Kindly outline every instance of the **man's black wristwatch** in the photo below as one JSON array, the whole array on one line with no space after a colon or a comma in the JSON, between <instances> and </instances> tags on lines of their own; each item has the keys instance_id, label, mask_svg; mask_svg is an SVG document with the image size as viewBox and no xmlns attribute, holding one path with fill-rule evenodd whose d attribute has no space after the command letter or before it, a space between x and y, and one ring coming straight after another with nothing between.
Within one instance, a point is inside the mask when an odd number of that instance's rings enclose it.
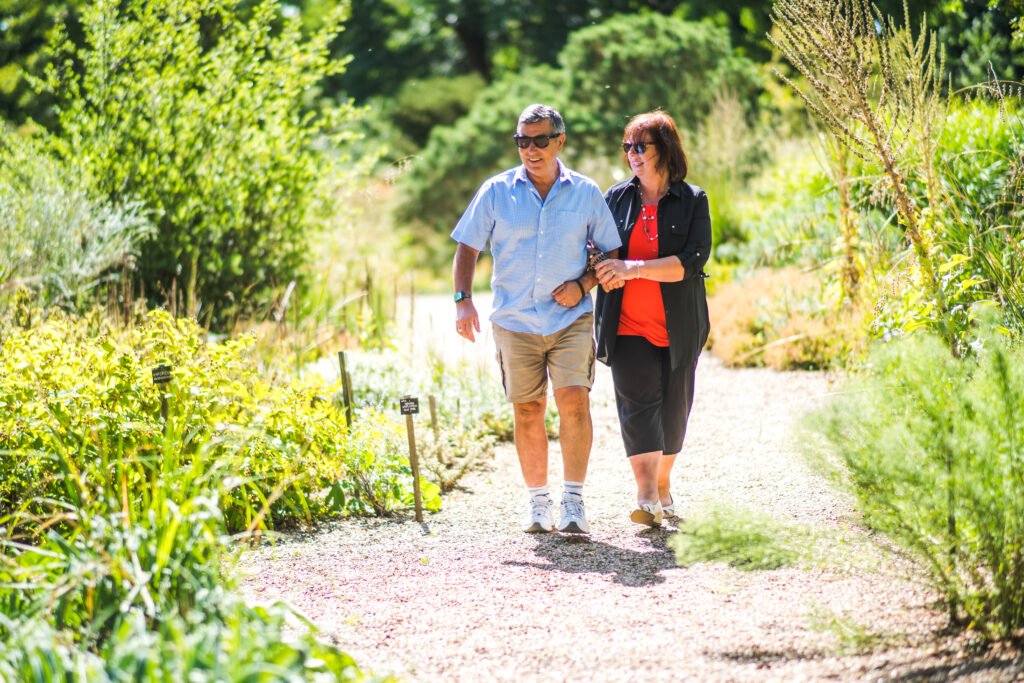
<instances>
[{"instance_id":1,"label":"man's black wristwatch","mask_svg":"<svg viewBox=\"0 0 1024 683\"><path fill-rule=\"evenodd\" d=\"M464 300L472 298L471 293L463 291L456 291L454 294L454 300L456 304Z\"/></svg>"}]
</instances>

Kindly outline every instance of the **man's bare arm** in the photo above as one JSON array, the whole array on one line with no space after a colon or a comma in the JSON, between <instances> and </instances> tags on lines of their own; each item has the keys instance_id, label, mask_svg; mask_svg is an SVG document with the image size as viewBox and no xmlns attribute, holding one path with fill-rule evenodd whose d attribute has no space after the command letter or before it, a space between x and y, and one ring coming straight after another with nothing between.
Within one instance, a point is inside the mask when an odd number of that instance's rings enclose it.
<instances>
[{"instance_id":1,"label":"man's bare arm","mask_svg":"<svg viewBox=\"0 0 1024 683\"><path fill-rule=\"evenodd\" d=\"M458 243L453 265L453 279L454 291L472 292L472 283L479 252L462 243ZM474 329L477 334L481 329L478 315L474 304L471 298L466 298L456 304L456 327L458 334L471 341L475 341Z\"/></svg>"}]
</instances>

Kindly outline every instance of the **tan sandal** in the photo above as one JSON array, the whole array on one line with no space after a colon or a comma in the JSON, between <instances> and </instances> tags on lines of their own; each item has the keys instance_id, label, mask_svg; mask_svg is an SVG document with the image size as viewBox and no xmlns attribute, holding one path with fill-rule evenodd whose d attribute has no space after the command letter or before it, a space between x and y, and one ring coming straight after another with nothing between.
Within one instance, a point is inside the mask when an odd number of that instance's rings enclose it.
<instances>
[{"instance_id":1,"label":"tan sandal","mask_svg":"<svg viewBox=\"0 0 1024 683\"><path fill-rule=\"evenodd\" d=\"M660 526L664 516L662 507L659 500L652 504L644 504L633 510L630 515L630 519L635 523L655 527Z\"/></svg>"}]
</instances>

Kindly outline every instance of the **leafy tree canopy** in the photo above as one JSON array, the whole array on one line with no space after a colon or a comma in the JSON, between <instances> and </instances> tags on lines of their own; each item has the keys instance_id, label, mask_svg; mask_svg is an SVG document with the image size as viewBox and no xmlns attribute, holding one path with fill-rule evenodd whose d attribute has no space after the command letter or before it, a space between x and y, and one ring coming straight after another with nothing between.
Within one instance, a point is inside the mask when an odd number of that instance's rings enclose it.
<instances>
[{"instance_id":1,"label":"leafy tree canopy","mask_svg":"<svg viewBox=\"0 0 1024 683\"><path fill-rule=\"evenodd\" d=\"M76 17L85 0L0 0L0 118L18 124L30 119L46 124L53 124L52 97L38 95L30 82L28 74L41 75L52 55L48 44L58 26L64 26L74 40L81 41L81 36Z\"/></svg>"},{"instance_id":2,"label":"leafy tree canopy","mask_svg":"<svg viewBox=\"0 0 1024 683\"><path fill-rule=\"evenodd\" d=\"M326 79L323 92L335 99L351 97L360 103L375 95L394 96L407 80L475 73L490 82L504 74L537 64L554 65L571 32L601 22L618 13L652 12L693 21L708 20L728 31L735 51L756 61L768 61L772 52L765 35L771 30L770 3L741 0L586 0L564 0L558 3L538 3L527 0L352 0L348 29L331 44L332 58L353 57L345 72ZM1001 78L1024 81L1024 68L1021 64L1024 4L1019 0L908 0L907 7L915 26L926 13L929 27L940 31L947 53L949 68L958 87L985 79L989 60ZM20 123L29 117L48 125L53 122L51 100L33 93L23 72L39 75L49 59L47 36L67 18L71 22L73 43L82 40L74 19L89 0L0 0L0 117ZM320 28L336 4L335 0L296 0L290 5L299 13L308 35ZM884 15L903 17L904 0L876 0L876 5Z\"/></svg>"},{"instance_id":3,"label":"leafy tree canopy","mask_svg":"<svg viewBox=\"0 0 1024 683\"><path fill-rule=\"evenodd\" d=\"M335 83L344 94L360 102L375 94L393 95L406 79L461 73L477 73L489 82L507 72L517 72L526 66L556 63L558 54L572 31L603 21L617 13L648 11L671 13L680 4L673 0L564 0L558 3L538 3L531 0L353 0L349 28L334 45L335 54L351 54L353 59L347 70ZM300 6L314 18L332 0L305 0Z\"/></svg>"},{"instance_id":4,"label":"leafy tree canopy","mask_svg":"<svg viewBox=\"0 0 1024 683\"><path fill-rule=\"evenodd\" d=\"M373 95L393 95L406 79L477 72L488 82L531 65L557 65L558 56L573 31L604 22L618 13L650 13L693 21L707 20L728 31L735 51L756 61L767 61L773 53L765 35L771 30L770 12L772 3L757 3L746 0L718 0L712 4L701 0L567 0L557 3L538 3L531 0L354 0L350 28L334 45L335 55L353 55L353 60L346 72L331 83L340 92L360 102ZM906 7L916 27L925 14L930 28L942 30L951 69L957 82L969 83L991 59L996 66L1010 62L1022 48L1011 45L1013 18L1021 13L1021 0L907 0ZM879 0L875 3L882 14L902 18L905 0ZM312 22L331 0L306 0L302 5ZM1005 74L1021 79L1024 71L1019 65Z\"/></svg>"}]
</instances>

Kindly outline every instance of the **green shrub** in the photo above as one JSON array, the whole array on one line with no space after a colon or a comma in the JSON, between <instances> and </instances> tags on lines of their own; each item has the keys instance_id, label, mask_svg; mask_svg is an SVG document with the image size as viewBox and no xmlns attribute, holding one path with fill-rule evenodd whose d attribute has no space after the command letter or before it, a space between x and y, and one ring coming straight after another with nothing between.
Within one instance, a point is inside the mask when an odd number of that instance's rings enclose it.
<instances>
[{"instance_id":1,"label":"green shrub","mask_svg":"<svg viewBox=\"0 0 1024 683\"><path fill-rule=\"evenodd\" d=\"M206 471L161 472L145 451L100 445L101 437L82 434L82 440L97 445L96 459L115 471L130 472L141 462L149 462L144 482L104 479L95 463L83 462L84 471L77 470L69 458L55 477L71 502L36 500L37 515L13 514L0 519L0 672L2 680L35 681L69 680L124 681L127 674L137 681L234 680L343 681L360 677L352 659L335 647L320 643L312 632L294 634L295 612L281 604L249 608L220 572L231 540L218 501L243 479L228 466L218 465ZM156 444L164 455L183 449L181 433L170 433Z\"/></svg>"},{"instance_id":2,"label":"green shrub","mask_svg":"<svg viewBox=\"0 0 1024 683\"><path fill-rule=\"evenodd\" d=\"M1024 158L1020 146L1020 137L1024 134L1019 97L993 102L983 100L961 103L951 108L943 133L940 163L943 181L950 195L942 220L940 236L949 254L966 257L958 267L961 272L960 283L977 282L964 291L970 298L961 295L961 304L976 299L985 299L997 302L1003 310L1005 324L1013 328L1019 338L1024 336L1024 290L1021 266L1024 262L1024 241L1021 236L1024 225L1024 200L1021 195L1021 184L1024 177Z\"/></svg>"},{"instance_id":3,"label":"green shrub","mask_svg":"<svg viewBox=\"0 0 1024 683\"><path fill-rule=\"evenodd\" d=\"M0 124L0 294L18 286L29 288L41 297L40 304L77 307L107 271L116 266L131 270L140 241L153 234L154 229L143 206L137 200L115 205L95 201L81 184L81 173L74 161L64 164L51 157L39 140L8 133Z\"/></svg>"},{"instance_id":4,"label":"green shrub","mask_svg":"<svg viewBox=\"0 0 1024 683\"><path fill-rule=\"evenodd\" d=\"M752 267L805 266L820 265L833 257L837 196L821 164L822 160L815 154L814 139L808 139L780 145L761 173L750 181L734 209L742 232L746 239L744 243L715 244L711 257L717 261L736 263Z\"/></svg>"},{"instance_id":5,"label":"green shrub","mask_svg":"<svg viewBox=\"0 0 1024 683\"><path fill-rule=\"evenodd\" d=\"M700 562L725 562L733 567L748 571L777 569L794 565L813 557L809 543L812 538L811 530L789 523L782 522L750 509L741 509L720 504L713 504L688 517L679 527L679 531L670 538L669 545L675 550L677 564L687 566Z\"/></svg>"},{"instance_id":6,"label":"green shrub","mask_svg":"<svg viewBox=\"0 0 1024 683\"><path fill-rule=\"evenodd\" d=\"M451 126L468 112L477 96L485 86L483 79L477 74L439 77L406 81L396 95L387 116L398 129L409 139L416 149L420 149L427 143L431 130L436 126Z\"/></svg>"},{"instance_id":7,"label":"green shrub","mask_svg":"<svg viewBox=\"0 0 1024 683\"><path fill-rule=\"evenodd\" d=\"M148 293L169 295L174 281L193 311L264 296L294 278L307 256L309 237L333 211L339 174L335 163L345 143L330 133L355 114L349 105L314 113L304 108L304 99L324 77L342 69L342 62L329 59L328 45L339 29L344 7L325 18L324 27L308 40L302 38L299 17L283 18L278 0L262 0L254 5L233 0L100 0L82 9L83 42L78 47L62 34L55 46L59 67L50 69L46 85L60 103L57 149L63 157L82 160L82 182L116 204L139 199L156 212L157 235L143 244L139 268Z\"/></svg>"},{"instance_id":8,"label":"green shrub","mask_svg":"<svg viewBox=\"0 0 1024 683\"><path fill-rule=\"evenodd\" d=\"M760 80L752 61L733 52L728 30L711 22L690 22L653 13L619 15L599 24L583 28L571 34L559 56L559 61L568 79L568 90L565 99L572 104L570 110L563 112L571 123L572 152L577 154L617 156L624 126L632 116L660 107L671 114L681 128L696 132L717 99L727 92L742 102L750 101L758 88Z\"/></svg>"},{"instance_id":9,"label":"green shrub","mask_svg":"<svg viewBox=\"0 0 1024 683\"><path fill-rule=\"evenodd\" d=\"M95 319L74 319L58 316L32 329L11 328L4 336L0 370L0 450L8 453L0 457L0 515L40 496L67 500L68 492L51 475L55 459L62 459L73 469L104 480L122 475L135 487L148 478L146 462L156 458L161 473L207 470L224 460L243 481L219 501L230 529L251 527L254 513L267 505L270 526L308 522L335 512L386 513L403 507L410 480L400 426L371 410L360 416L357 429L347 429L341 416L328 399L336 389L313 376L303 382L279 383L268 379L249 353L252 337L209 344L195 322L154 310L139 327L120 332ZM144 460L122 473L97 464L100 452L111 447L140 453ZM162 451L161 393L168 399L167 433L181 435L181 450ZM160 363L173 367L173 379L162 391L153 385L150 370ZM350 486L344 500L326 494L338 481Z\"/></svg>"},{"instance_id":10,"label":"green shrub","mask_svg":"<svg viewBox=\"0 0 1024 683\"><path fill-rule=\"evenodd\" d=\"M954 615L962 613L979 629L992 635L1009 636L1024 628L1024 424L1019 411L1024 402L1024 361L1019 352L1009 351L994 331L976 340L977 359L958 362L939 338L924 334L881 346L871 355L870 373L857 377L826 406L808 418L810 428L821 438L809 438L810 452L841 482L853 491L867 524L891 536L923 561L933 584L947 600Z\"/></svg>"}]
</instances>

